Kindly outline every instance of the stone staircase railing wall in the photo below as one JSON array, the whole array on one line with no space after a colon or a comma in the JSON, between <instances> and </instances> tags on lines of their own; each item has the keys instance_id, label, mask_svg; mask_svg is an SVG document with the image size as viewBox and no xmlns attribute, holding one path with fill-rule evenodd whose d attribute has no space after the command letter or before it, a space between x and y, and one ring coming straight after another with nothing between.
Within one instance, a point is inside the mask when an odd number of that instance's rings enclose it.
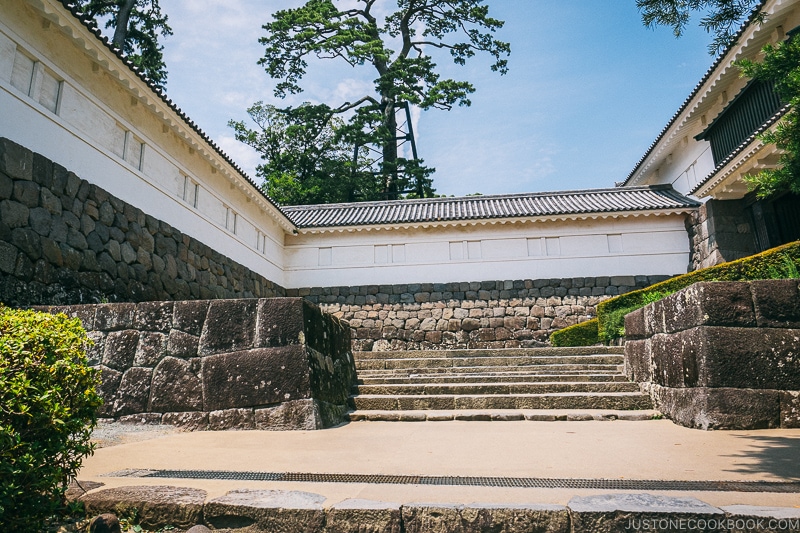
<instances>
[{"instance_id":1,"label":"stone staircase railing wall","mask_svg":"<svg viewBox=\"0 0 800 533\"><path fill-rule=\"evenodd\" d=\"M651 395L658 410L680 425L705 429L800 428L800 279L741 282L703 282L694 285L627 315L625 319L625 364L628 377L644 385Z\"/></svg>"},{"instance_id":2,"label":"stone staircase railing wall","mask_svg":"<svg viewBox=\"0 0 800 533\"><path fill-rule=\"evenodd\" d=\"M350 388L355 384L355 365L350 346L350 332L346 325L300 298L270 298L265 299L211 300L84 305L44 308L50 312L61 312L80 318L94 343L88 350L90 363L101 371L100 393L104 400L99 416L134 423L163 423L193 429L316 429L344 422Z\"/></svg>"},{"instance_id":3,"label":"stone staircase railing wall","mask_svg":"<svg viewBox=\"0 0 800 533\"><path fill-rule=\"evenodd\" d=\"M380 285L322 288L285 289L288 296L300 296L321 306L323 310L347 321L352 329L354 351L415 350L479 348L513 348L526 347L546 340L552 331L595 317L595 305L608 298L662 281L669 276L616 276L556 279Z\"/></svg>"},{"instance_id":4,"label":"stone staircase railing wall","mask_svg":"<svg viewBox=\"0 0 800 533\"><path fill-rule=\"evenodd\" d=\"M10 306L75 304L108 301L127 302L284 296L284 289L278 285L152 216L82 179L62 166L7 139L0 138L0 302Z\"/></svg>"}]
</instances>

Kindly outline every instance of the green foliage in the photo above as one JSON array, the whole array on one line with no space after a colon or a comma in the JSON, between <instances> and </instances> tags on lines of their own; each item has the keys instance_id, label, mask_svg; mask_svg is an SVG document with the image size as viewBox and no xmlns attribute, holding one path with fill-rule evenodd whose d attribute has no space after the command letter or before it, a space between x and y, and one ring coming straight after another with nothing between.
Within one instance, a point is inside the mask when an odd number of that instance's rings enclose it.
<instances>
[{"instance_id":1,"label":"green foliage","mask_svg":"<svg viewBox=\"0 0 800 533\"><path fill-rule=\"evenodd\" d=\"M600 303L597 307L599 339L605 342L624 336L624 315L698 282L705 281L740 281L791 277L797 273L800 262L800 241L771 249L759 254L674 277L646 288L627 293Z\"/></svg>"},{"instance_id":2,"label":"green foliage","mask_svg":"<svg viewBox=\"0 0 800 533\"><path fill-rule=\"evenodd\" d=\"M761 62L744 59L736 63L741 69L744 76L768 82L773 82L778 93L783 101L790 104L791 108L774 129L760 134L760 139L766 144L774 144L782 151L777 168L763 170L757 174L743 177L751 189L755 191L758 197L765 198L789 191L800 195L800 117L797 110L800 103L800 40L792 38L776 45L768 45L763 48L764 58Z\"/></svg>"},{"instance_id":3,"label":"green foliage","mask_svg":"<svg viewBox=\"0 0 800 533\"><path fill-rule=\"evenodd\" d=\"M93 446L89 440L101 401L95 389L98 382L97 373L88 366L85 349L88 340L78 319L25 310L14 310L0 305L0 480L0 530L22 533L40 531L44 520L63 508L63 496L67 482L75 476L84 457L93 452Z\"/></svg>"},{"instance_id":4,"label":"green foliage","mask_svg":"<svg viewBox=\"0 0 800 533\"><path fill-rule=\"evenodd\" d=\"M172 28L167 24L168 16L162 12L158 0L76 0L75 2L84 13L97 20L105 19L105 27L114 30L113 43L122 50L125 54L151 81L157 87L162 89L166 86L167 72L163 57L163 48L158 39L172 34Z\"/></svg>"},{"instance_id":5,"label":"green foliage","mask_svg":"<svg viewBox=\"0 0 800 533\"><path fill-rule=\"evenodd\" d=\"M230 121L228 125L234 129L237 140L249 145L259 152L264 162L257 167L258 174L264 179L264 191L281 205L297 205L350 202L360 199L370 200L379 198L376 193L380 188L372 174L356 172L352 167L353 147L342 140L339 133L344 124L340 118L331 115L325 106L305 104L293 110L286 110L259 102L247 109L251 119L258 129L251 129L242 121Z\"/></svg>"},{"instance_id":6,"label":"green foliage","mask_svg":"<svg viewBox=\"0 0 800 533\"><path fill-rule=\"evenodd\" d=\"M626 307L617 308L604 314L603 321L598 326L598 338L607 341L625 336L624 323L624 318L627 314L656 301L666 297L669 293L657 291L645 292L636 298Z\"/></svg>"},{"instance_id":7,"label":"green foliage","mask_svg":"<svg viewBox=\"0 0 800 533\"><path fill-rule=\"evenodd\" d=\"M550 341L553 346L558 347L589 346L600 343L598 332L598 320L595 318L553 332L550 336Z\"/></svg>"},{"instance_id":8,"label":"green foliage","mask_svg":"<svg viewBox=\"0 0 800 533\"><path fill-rule=\"evenodd\" d=\"M397 145L397 105L407 103L423 109L450 109L455 105L470 106L469 95L476 90L470 82L440 78L431 51L446 50L456 64L462 65L477 53L485 53L495 57L490 69L504 74L507 70L508 43L494 39L494 32L503 26L503 22L490 17L482 0L397 0L397 10L383 16L372 11L377 0L358 0L341 9L331 0L309 0L300 7L282 10L273 14L273 21L263 26L267 33L259 42L265 46L265 55L259 62L277 83L274 94L281 98L302 92L300 83L306 72L309 59L337 59L353 67L370 66L377 76L372 89L356 100L313 106L315 113L307 113L309 107L280 110L290 125L306 121L308 131L324 136L325 132L336 131L335 140L354 154L356 147L375 146L380 162L372 181L356 176L351 181L366 182L370 186L353 199L398 198L404 191L413 190L416 197L433 195L431 175L434 169L423 166L421 161L402 158ZM336 162L330 180L347 180L347 166ZM251 133L239 123L232 123L237 135L247 138ZM262 150L262 155L267 162L264 170L269 171L271 154ZM304 189L307 184L301 179L294 182ZM294 191L293 195L306 196L304 190ZM297 132L287 130L286 137L293 137ZM334 123L334 117L341 117L342 123ZM294 143L290 142L284 146L294 149ZM304 172L291 170L297 176ZM270 180L269 172L262 177Z\"/></svg>"},{"instance_id":9,"label":"green foliage","mask_svg":"<svg viewBox=\"0 0 800 533\"><path fill-rule=\"evenodd\" d=\"M649 27L664 25L672 27L674 35L678 38L682 35L693 13L698 12L702 14L699 25L714 36L713 40L709 47L710 55L716 55L730 45L739 28L748 18L755 9L760 6L762 0L637 0L636 4L641 13L644 24ZM756 17L757 22L764 19L762 15Z\"/></svg>"}]
</instances>

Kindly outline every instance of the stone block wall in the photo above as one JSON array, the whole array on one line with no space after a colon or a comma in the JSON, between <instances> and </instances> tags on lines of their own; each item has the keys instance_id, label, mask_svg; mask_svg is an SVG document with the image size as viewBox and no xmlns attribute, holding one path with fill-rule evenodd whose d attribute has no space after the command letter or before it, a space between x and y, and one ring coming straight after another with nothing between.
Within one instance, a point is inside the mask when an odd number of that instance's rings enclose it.
<instances>
[{"instance_id":1,"label":"stone block wall","mask_svg":"<svg viewBox=\"0 0 800 533\"><path fill-rule=\"evenodd\" d=\"M104 400L99 416L127 422L171 424L192 429L314 429L340 424L347 409L346 402L355 379L355 366L351 351L349 329L340 321L300 298L270 298L264 299L212 300L84 305L44 308L50 312L61 312L80 318L94 343L89 349L90 364L101 371L100 393Z\"/></svg>"},{"instance_id":2,"label":"stone block wall","mask_svg":"<svg viewBox=\"0 0 800 533\"><path fill-rule=\"evenodd\" d=\"M63 167L7 139L0 138L0 302L10 306L74 304L107 301L145 301L284 296L283 288L163 222L82 179Z\"/></svg>"},{"instance_id":3,"label":"stone block wall","mask_svg":"<svg viewBox=\"0 0 800 533\"><path fill-rule=\"evenodd\" d=\"M749 429L783 427L800 427L800 280L765 280L746 282L708 282L698 283L625 316L625 366L629 379L645 384L659 410L678 424L704 429Z\"/></svg>"},{"instance_id":4,"label":"stone block wall","mask_svg":"<svg viewBox=\"0 0 800 533\"><path fill-rule=\"evenodd\" d=\"M580 278L473 282L467 283L379 285L323 288L287 289L287 295L300 296L320 305L323 310L347 321L351 328L354 350L375 351L399 349L513 348L535 345L546 340L552 331L592 318L597 304L607 298L664 280L667 276L620 276Z\"/></svg>"},{"instance_id":5,"label":"stone block wall","mask_svg":"<svg viewBox=\"0 0 800 533\"><path fill-rule=\"evenodd\" d=\"M751 218L745 207L744 200L709 200L687 218L686 225L690 240L690 259L689 270L693 271L749 256L757 252L756 244Z\"/></svg>"}]
</instances>

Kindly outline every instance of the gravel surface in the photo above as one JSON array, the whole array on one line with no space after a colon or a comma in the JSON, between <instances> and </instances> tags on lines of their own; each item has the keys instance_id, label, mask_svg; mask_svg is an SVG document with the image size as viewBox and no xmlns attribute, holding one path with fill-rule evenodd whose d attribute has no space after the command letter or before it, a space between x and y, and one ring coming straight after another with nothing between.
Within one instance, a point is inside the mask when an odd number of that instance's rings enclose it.
<instances>
[{"instance_id":1,"label":"gravel surface","mask_svg":"<svg viewBox=\"0 0 800 533\"><path fill-rule=\"evenodd\" d=\"M122 424L115 422L110 422L100 421L92 433L91 441L96 443L96 448L102 448L157 438L181 432L178 428L170 425L142 425Z\"/></svg>"}]
</instances>

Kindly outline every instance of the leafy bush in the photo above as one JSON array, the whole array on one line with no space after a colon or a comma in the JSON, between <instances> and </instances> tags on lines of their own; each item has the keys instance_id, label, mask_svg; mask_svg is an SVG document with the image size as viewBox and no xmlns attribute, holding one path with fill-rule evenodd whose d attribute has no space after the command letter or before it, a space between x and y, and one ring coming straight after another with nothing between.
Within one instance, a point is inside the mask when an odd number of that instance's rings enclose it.
<instances>
[{"instance_id":1,"label":"leafy bush","mask_svg":"<svg viewBox=\"0 0 800 533\"><path fill-rule=\"evenodd\" d=\"M600 342L598 335L598 320L595 318L562 329L554 332L550 336L550 341L553 346L558 347L589 346Z\"/></svg>"},{"instance_id":2,"label":"leafy bush","mask_svg":"<svg viewBox=\"0 0 800 533\"><path fill-rule=\"evenodd\" d=\"M79 320L57 315L8 308L0 305L0 480L0 531L28 532L41 531L43 522L60 509L68 481L75 476L84 457L92 453L93 447L89 440L97 418L96 412L102 402L96 391L99 376L88 365L84 346L89 342Z\"/></svg>"},{"instance_id":3,"label":"leafy bush","mask_svg":"<svg viewBox=\"0 0 800 533\"><path fill-rule=\"evenodd\" d=\"M622 337L625 335L624 328L624 321L625 315L649 304L658 301L671 293L659 291L644 292L640 295L626 307L620 307L605 313L601 323L598 317L598 338L605 341Z\"/></svg>"},{"instance_id":4,"label":"leafy bush","mask_svg":"<svg viewBox=\"0 0 800 533\"><path fill-rule=\"evenodd\" d=\"M777 247L755 255L674 277L646 288L630 292L602 302L597 306L598 328L600 341L606 342L624 336L624 315L698 282L705 281L741 281L795 277L799 271L796 265L800 265L800 241Z\"/></svg>"}]
</instances>

